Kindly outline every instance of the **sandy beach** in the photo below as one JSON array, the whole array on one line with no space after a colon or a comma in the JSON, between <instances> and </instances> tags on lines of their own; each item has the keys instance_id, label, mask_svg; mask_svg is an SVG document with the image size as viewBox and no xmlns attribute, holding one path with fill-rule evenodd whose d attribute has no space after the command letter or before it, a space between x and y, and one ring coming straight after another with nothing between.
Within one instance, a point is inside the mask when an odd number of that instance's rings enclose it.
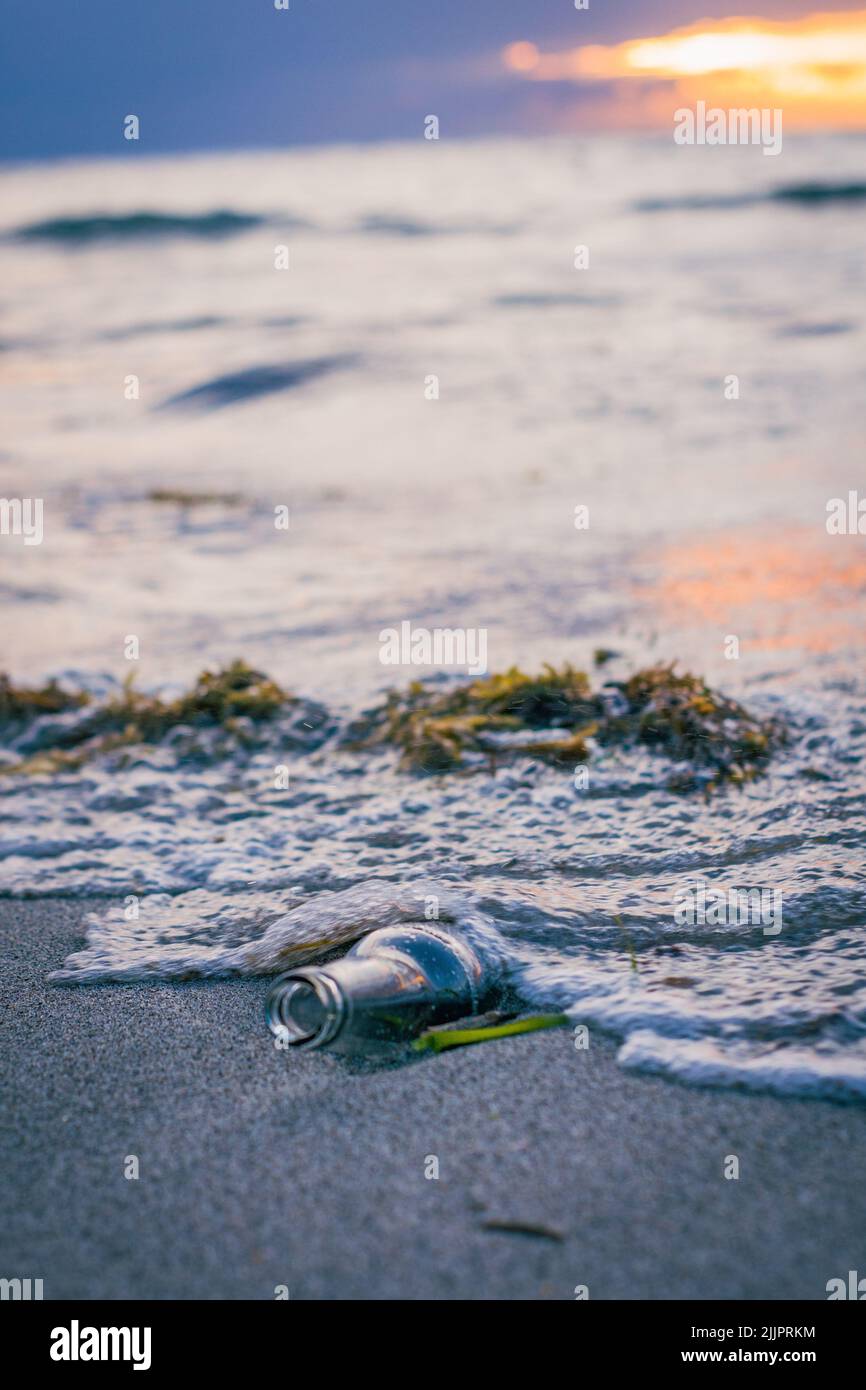
<instances>
[{"instance_id":1,"label":"sandy beach","mask_svg":"<svg viewBox=\"0 0 866 1390\"><path fill-rule=\"evenodd\" d=\"M616 1065L614 1044L594 1032L588 1052L576 1052L568 1030L509 1039L377 1071L317 1055L284 1055L275 1049L261 1019L266 981L84 988L48 986L44 979L80 941L87 902L49 901L1 903L7 1125L2 1142L5 1273L44 1279L45 1298L272 1299L281 1284L293 1299L568 1299L584 1284L591 1299L824 1299L826 1281L862 1264L862 1208L857 1180L866 1156L866 1116L859 1107L702 1090L626 1073ZM739 1157L740 1180L724 1180L725 1156ZM496 1229L497 1223L540 1227L546 1234ZM138 1157L139 1179L123 1177L129 1155ZM438 1157L439 1179L425 1179L425 1161Z\"/></svg>"},{"instance_id":2,"label":"sandy beach","mask_svg":"<svg viewBox=\"0 0 866 1390\"><path fill-rule=\"evenodd\" d=\"M748 7L442 0L431 25L428 7L150 2L20 9L0 57L0 407L5 425L0 486L0 1076L0 1300L21 1303L16 1362L132 1360L134 1333L153 1334L153 1368L250 1375L252 1349L272 1365L274 1301L585 1301L580 1357L642 1374L693 1361L831 1364L856 1352L826 1302L866 1300L866 491L863 478L866 386L866 10L772 0Z\"/></svg>"}]
</instances>

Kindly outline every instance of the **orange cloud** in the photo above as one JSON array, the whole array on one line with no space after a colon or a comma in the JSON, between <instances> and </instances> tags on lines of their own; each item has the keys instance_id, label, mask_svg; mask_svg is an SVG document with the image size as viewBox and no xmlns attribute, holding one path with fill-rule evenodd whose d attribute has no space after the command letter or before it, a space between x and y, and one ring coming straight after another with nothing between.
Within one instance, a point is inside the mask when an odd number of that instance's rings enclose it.
<instances>
[{"instance_id":1,"label":"orange cloud","mask_svg":"<svg viewBox=\"0 0 866 1390\"><path fill-rule=\"evenodd\" d=\"M528 41L511 44L501 55L506 70L533 82L616 83L627 87L630 80L661 84L671 99L665 109L704 100L715 107L752 105L782 108L788 125L866 128L866 10L851 12L816 14L786 22L744 17L702 21L663 35L631 40L612 46L588 45L564 52L544 53ZM654 102L641 108L658 116L661 108Z\"/></svg>"}]
</instances>

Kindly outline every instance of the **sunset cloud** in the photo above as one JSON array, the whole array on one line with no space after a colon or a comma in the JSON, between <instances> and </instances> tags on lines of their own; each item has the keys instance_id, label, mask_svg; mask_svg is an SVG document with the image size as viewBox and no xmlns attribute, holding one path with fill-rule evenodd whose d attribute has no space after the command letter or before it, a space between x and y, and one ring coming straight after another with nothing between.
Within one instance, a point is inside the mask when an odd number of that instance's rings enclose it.
<instances>
[{"instance_id":1,"label":"sunset cloud","mask_svg":"<svg viewBox=\"0 0 866 1390\"><path fill-rule=\"evenodd\" d=\"M610 46L589 45L558 52L543 52L526 40L509 45L502 53L504 67L518 78L539 83L574 83L591 92L594 83L615 84L611 107L641 114L648 123L664 118L670 109L702 99L719 107L742 104L782 107L789 125L855 128L866 128L866 10L837 13L819 13L785 22L743 17L701 21L662 35L638 38ZM641 102L632 102L628 89L637 79L643 90Z\"/></svg>"}]
</instances>

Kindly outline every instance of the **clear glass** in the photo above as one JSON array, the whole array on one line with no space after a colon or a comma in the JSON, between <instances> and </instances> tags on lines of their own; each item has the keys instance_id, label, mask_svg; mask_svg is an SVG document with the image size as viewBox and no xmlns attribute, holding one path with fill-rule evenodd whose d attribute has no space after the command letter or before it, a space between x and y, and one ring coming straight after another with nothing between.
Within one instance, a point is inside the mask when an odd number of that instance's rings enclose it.
<instances>
[{"instance_id":1,"label":"clear glass","mask_svg":"<svg viewBox=\"0 0 866 1390\"><path fill-rule=\"evenodd\" d=\"M418 923L384 928L366 935L343 958L319 967L306 967L289 972L278 981L269 994L266 1007L269 1027L292 1048L327 1047L337 1051L360 1052L412 1038L433 1024L449 1021L480 1011L486 994L485 973L480 959L462 937L439 926Z\"/></svg>"}]
</instances>

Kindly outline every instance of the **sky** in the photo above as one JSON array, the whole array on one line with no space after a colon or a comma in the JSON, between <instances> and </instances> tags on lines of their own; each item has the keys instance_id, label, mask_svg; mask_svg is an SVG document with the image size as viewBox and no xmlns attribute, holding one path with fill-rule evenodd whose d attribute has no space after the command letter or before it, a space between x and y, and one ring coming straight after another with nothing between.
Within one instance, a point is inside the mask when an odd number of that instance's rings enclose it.
<instances>
[{"instance_id":1,"label":"sky","mask_svg":"<svg viewBox=\"0 0 866 1390\"><path fill-rule=\"evenodd\" d=\"M577 10L572 0L290 0L287 12L266 0L0 0L0 160L124 154L123 119L132 113L141 119L140 151L155 153L417 138L427 114L439 117L441 138L506 133L582 132L669 126L671 108L698 97L784 106L801 126L866 127L866 16L862 0L816 5L815 0L753 0L735 8L712 0L588 0L589 9ZM704 35L703 48L643 50L634 58L633 40L667 37L683 27ZM737 14L756 17L764 49L743 49L746 25L731 22ZM723 47L707 47L706 32L728 34ZM807 18L823 8L837 16L832 23ZM694 70L695 53L705 69Z\"/></svg>"}]
</instances>

